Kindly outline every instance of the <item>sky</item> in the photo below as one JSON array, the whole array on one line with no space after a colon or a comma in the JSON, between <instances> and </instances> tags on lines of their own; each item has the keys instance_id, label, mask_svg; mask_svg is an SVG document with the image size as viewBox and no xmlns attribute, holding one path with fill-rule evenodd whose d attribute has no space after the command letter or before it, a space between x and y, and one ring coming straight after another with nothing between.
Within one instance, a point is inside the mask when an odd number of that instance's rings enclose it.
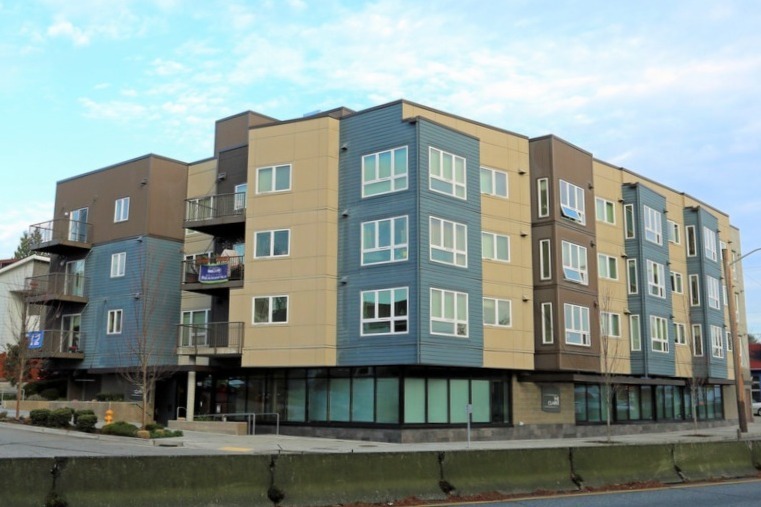
<instances>
[{"instance_id":1,"label":"sky","mask_svg":"<svg viewBox=\"0 0 761 507\"><path fill-rule=\"evenodd\" d=\"M552 133L593 153L596 158L624 167L696 197L729 214L741 232L744 253L761 247L761 172L761 1L645 0L624 2L567 0L414 1L284 0L280 1L204 0L0 0L0 169L7 177L0 187L0 258L11 256L28 225L52 219L56 181L150 153L190 162L212 156L214 120L250 109L282 120L340 106L358 110L403 98L532 137ZM750 331L761 335L761 255L761 251L743 260Z\"/></svg>"}]
</instances>

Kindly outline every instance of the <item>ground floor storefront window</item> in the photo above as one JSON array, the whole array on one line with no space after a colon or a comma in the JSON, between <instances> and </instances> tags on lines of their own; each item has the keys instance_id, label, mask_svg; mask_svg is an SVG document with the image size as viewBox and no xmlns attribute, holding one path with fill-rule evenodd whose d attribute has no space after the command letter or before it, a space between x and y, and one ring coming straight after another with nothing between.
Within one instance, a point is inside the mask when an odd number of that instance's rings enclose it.
<instances>
[{"instance_id":1,"label":"ground floor storefront window","mask_svg":"<svg viewBox=\"0 0 761 507\"><path fill-rule=\"evenodd\" d=\"M695 387L668 385L628 385L618 384L610 387L612 394L611 421L619 423L643 421L680 421L692 419L693 406L699 420L724 419L722 389L720 385L704 385ZM604 384L576 384L574 388L575 392L575 418L577 423L606 423L608 412L606 390L609 387Z\"/></svg>"},{"instance_id":2,"label":"ground floor storefront window","mask_svg":"<svg viewBox=\"0 0 761 507\"><path fill-rule=\"evenodd\" d=\"M235 372L236 374L197 374L196 415L235 413L279 414L282 423L322 424L393 425L457 425L466 423L470 411L472 424L509 424L510 374L500 371L420 367L355 367L345 368L280 369Z\"/></svg>"}]
</instances>

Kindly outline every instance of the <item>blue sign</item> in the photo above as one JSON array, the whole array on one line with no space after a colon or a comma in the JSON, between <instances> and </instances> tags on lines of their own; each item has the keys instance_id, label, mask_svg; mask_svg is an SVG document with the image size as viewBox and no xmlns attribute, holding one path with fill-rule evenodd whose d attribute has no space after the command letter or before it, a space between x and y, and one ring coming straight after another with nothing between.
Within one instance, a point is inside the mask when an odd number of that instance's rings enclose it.
<instances>
[{"instance_id":1,"label":"blue sign","mask_svg":"<svg viewBox=\"0 0 761 507\"><path fill-rule=\"evenodd\" d=\"M200 266L199 278L199 282L204 283L220 283L228 281L229 275L229 268L228 264L207 264Z\"/></svg>"},{"instance_id":2,"label":"blue sign","mask_svg":"<svg viewBox=\"0 0 761 507\"><path fill-rule=\"evenodd\" d=\"M28 349L38 349L42 348L44 335L44 331L32 331L27 333Z\"/></svg>"}]
</instances>

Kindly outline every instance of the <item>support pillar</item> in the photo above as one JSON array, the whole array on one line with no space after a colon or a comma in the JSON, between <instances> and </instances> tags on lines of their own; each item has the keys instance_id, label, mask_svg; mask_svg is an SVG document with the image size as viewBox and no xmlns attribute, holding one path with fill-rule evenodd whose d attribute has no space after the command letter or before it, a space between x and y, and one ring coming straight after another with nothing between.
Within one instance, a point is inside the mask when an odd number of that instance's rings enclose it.
<instances>
[{"instance_id":1,"label":"support pillar","mask_svg":"<svg viewBox=\"0 0 761 507\"><path fill-rule=\"evenodd\" d=\"M194 419L195 396L196 384L196 371L189 371L187 377L187 383L186 416L186 421L193 421Z\"/></svg>"}]
</instances>

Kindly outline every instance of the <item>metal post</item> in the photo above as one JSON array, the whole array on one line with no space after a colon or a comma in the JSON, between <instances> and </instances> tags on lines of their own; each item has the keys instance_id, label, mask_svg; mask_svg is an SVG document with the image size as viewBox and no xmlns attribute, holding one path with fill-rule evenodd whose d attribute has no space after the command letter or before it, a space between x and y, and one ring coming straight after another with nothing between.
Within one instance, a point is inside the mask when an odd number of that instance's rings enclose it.
<instances>
[{"instance_id":1,"label":"metal post","mask_svg":"<svg viewBox=\"0 0 761 507\"><path fill-rule=\"evenodd\" d=\"M472 405L470 404L466 404L467 429L467 448L470 449L471 437L471 423Z\"/></svg>"},{"instance_id":2,"label":"metal post","mask_svg":"<svg viewBox=\"0 0 761 507\"><path fill-rule=\"evenodd\" d=\"M724 273L728 295L728 305L730 330L733 342L734 380L736 394L738 415L739 428L740 432L747 433L748 429L747 416L745 406L744 382L740 354L740 342L737 326L734 289L732 272L730 271L729 252L727 248L722 250Z\"/></svg>"}]
</instances>

